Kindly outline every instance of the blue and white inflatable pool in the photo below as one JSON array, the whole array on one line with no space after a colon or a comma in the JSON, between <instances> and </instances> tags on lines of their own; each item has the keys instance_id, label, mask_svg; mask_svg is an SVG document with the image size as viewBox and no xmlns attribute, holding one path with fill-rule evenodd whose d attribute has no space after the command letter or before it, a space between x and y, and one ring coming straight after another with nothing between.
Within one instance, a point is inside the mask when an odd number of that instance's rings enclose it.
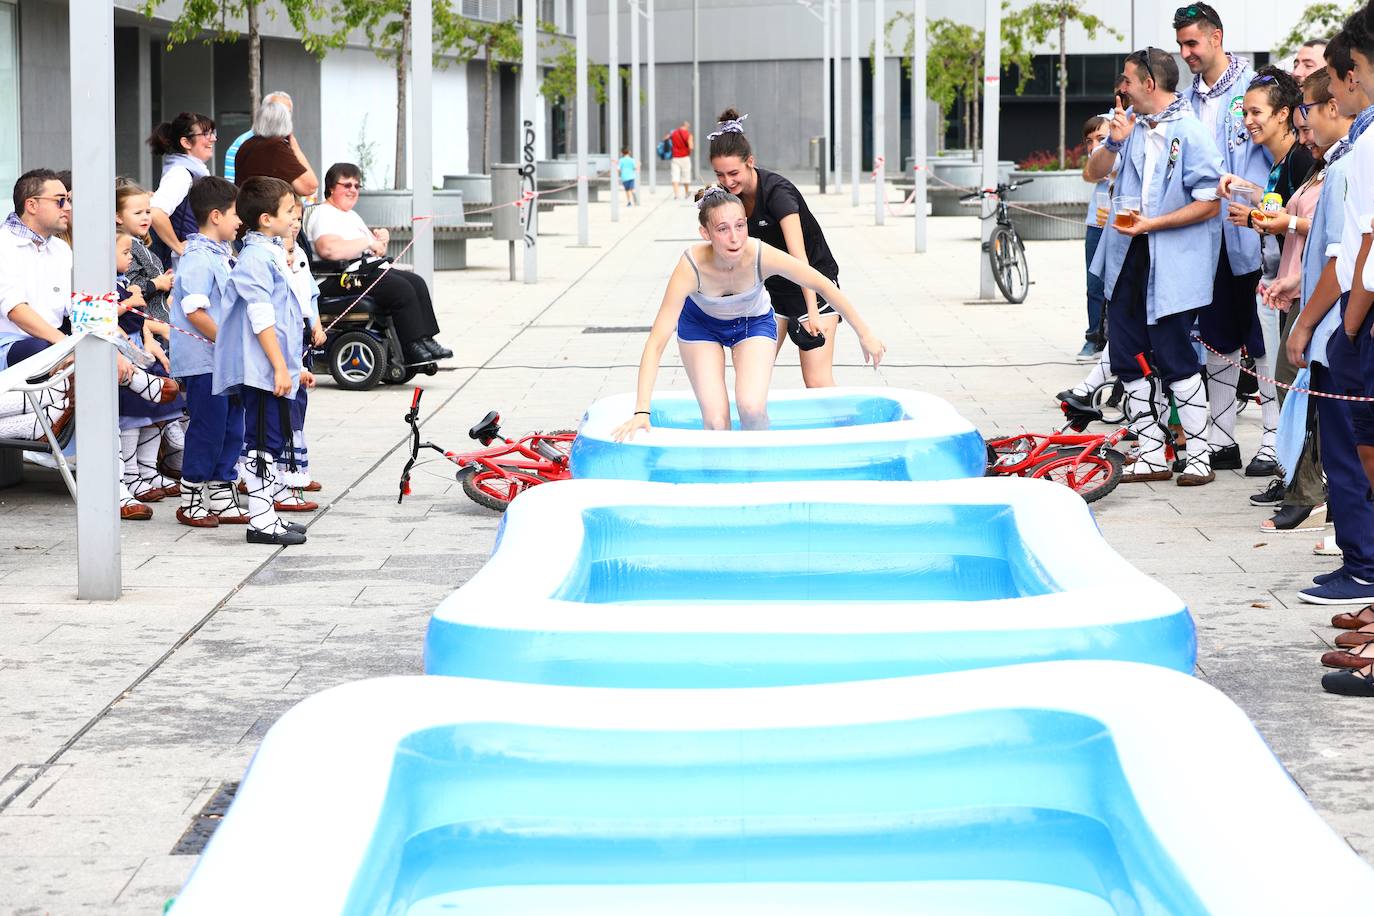
<instances>
[{"instance_id":1,"label":"blue and white inflatable pool","mask_svg":"<svg viewBox=\"0 0 1374 916\"><path fill-rule=\"evenodd\" d=\"M848 482L676 485L621 481L568 481L533 488L511 504L490 562L439 606L429 625L424 652L426 673L541 683L612 687L744 687L875 679L1048 660L1089 658L1139 661L1192 673L1196 650L1194 623L1179 597L1128 564L1103 541L1082 498L1057 484L1018 477L937 482Z\"/></svg>"},{"instance_id":2,"label":"blue and white inflatable pool","mask_svg":"<svg viewBox=\"0 0 1374 916\"><path fill-rule=\"evenodd\" d=\"M323 692L292 709L268 733L229 812L172 909L175 916L267 913L362 914L895 914L1312 914L1323 886L1354 902L1374 898L1374 873L1313 811L1241 711L1211 686L1164 668L1116 662L1056 662L897 680L746 690L606 690L421 677L363 681Z\"/></svg>"},{"instance_id":3,"label":"blue and white inflatable pool","mask_svg":"<svg viewBox=\"0 0 1374 916\"><path fill-rule=\"evenodd\" d=\"M622 394L597 401L587 411L572 449L571 467L574 478L609 478L677 483L708 483L793 480L935 480L983 476L987 452L981 434L944 400L928 394L891 388L831 388L771 392L769 402L771 429L764 431L703 431L699 406L691 393L655 393L651 403L651 428L626 442L615 443L612 431L634 413L634 394Z\"/></svg>"}]
</instances>

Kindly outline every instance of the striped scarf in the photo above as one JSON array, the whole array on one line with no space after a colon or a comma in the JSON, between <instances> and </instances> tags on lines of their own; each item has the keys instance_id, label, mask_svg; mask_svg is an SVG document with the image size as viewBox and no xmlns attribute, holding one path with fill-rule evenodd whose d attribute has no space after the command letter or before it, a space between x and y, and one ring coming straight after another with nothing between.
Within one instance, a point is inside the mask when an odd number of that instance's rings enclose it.
<instances>
[{"instance_id":1,"label":"striped scarf","mask_svg":"<svg viewBox=\"0 0 1374 916\"><path fill-rule=\"evenodd\" d=\"M1347 137L1338 142L1327 155L1327 165L1333 164L1352 150L1357 140L1374 122L1374 104L1361 111L1356 118Z\"/></svg>"},{"instance_id":2,"label":"striped scarf","mask_svg":"<svg viewBox=\"0 0 1374 916\"><path fill-rule=\"evenodd\" d=\"M1235 81L1239 75L1241 59L1227 52L1228 64L1227 69L1214 85L1205 93L1200 92L1202 81L1202 74L1196 74L1192 85L1192 92L1207 100L1216 99L1225 93Z\"/></svg>"}]
</instances>

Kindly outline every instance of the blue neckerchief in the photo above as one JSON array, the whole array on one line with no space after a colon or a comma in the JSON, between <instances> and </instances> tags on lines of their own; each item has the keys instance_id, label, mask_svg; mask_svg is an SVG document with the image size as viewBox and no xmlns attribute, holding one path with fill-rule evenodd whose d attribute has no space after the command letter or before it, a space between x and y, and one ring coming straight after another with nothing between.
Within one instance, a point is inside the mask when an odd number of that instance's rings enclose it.
<instances>
[{"instance_id":1,"label":"blue neckerchief","mask_svg":"<svg viewBox=\"0 0 1374 916\"><path fill-rule=\"evenodd\" d=\"M267 244L274 245L284 251L284 242L280 237L274 236L269 236L255 230L251 230L244 234L243 240L244 244Z\"/></svg>"},{"instance_id":2,"label":"blue neckerchief","mask_svg":"<svg viewBox=\"0 0 1374 916\"><path fill-rule=\"evenodd\" d=\"M1175 120L1183 115L1189 107L1187 101L1181 94L1175 93L1175 99L1162 111L1152 116L1141 115L1151 130L1159 124Z\"/></svg>"},{"instance_id":3,"label":"blue neckerchief","mask_svg":"<svg viewBox=\"0 0 1374 916\"><path fill-rule=\"evenodd\" d=\"M1227 69L1214 85L1204 94L1200 90L1202 75L1196 73L1192 86L1192 91L1207 100L1216 99L1226 92L1239 75L1241 60L1234 55L1227 52L1228 64Z\"/></svg>"},{"instance_id":4,"label":"blue neckerchief","mask_svg":"<svg viewBox=\"0 0 1374 916\"><path fill-rule=\"evenodd\" d=\"M1352 150L1357 139L1374 121L1374 104L1361 111L1356 118L1347 137L1338 142L1328 154L1327 159L1328 166L1337 161Z\"/></svg>"},{"instance_id":5,"label":"blue neckerchief","mask_svg":"<svg viewBox=\"0 0 1374 916\"><path fill-rule=\"evenodd\" d=\"M229 243L216 241L199 232L190 234L185 241L183 256L193 250L208 250L221 257L232 260L233 251Z\"/></svg>"},{"instance_id":6,"label":"blue neckerchief","mask_svg":"<svg viewBox=\"0 0 1374 916\"><path fill-rule=\"evenodd\" d=\"M32 229L19 218L16 213L11 212L4 222L5 228L20 238L30 241L41 250L45 248L49 240Z\"/></svg>"}]
</instances>

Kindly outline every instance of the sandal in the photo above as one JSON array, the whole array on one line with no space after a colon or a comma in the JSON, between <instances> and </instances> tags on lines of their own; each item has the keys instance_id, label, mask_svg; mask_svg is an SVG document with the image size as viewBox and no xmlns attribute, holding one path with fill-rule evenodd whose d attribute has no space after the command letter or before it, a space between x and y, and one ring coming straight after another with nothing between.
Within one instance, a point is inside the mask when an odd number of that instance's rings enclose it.
<instances>
[{"instance_id":1,"label":"sandal","mask_svg":"<svg viewBox=\"0 0 1374 916\"><path fill-rule=\"evenodd\" d=\"M1374 665L1355 671L1349 670L1345 671L1328 673L1323 676L1321 682L1324 689L1330 693L1347 696L1374 697Z\"/></svg>"},{"instance_id":2,"label":"sandal","mask_svg":"<svg viewBox=\"0 0 1374 916\"><path fill-rule=\"evenodd\" d=\"M1365 644L1354 650L1337 650L1324 653L1321 657L1321 662L1325 667L1336 668L1361 669L1374 666L1374 644Z\"/></svg>"},{"instance_id":3,"label":"sandal","mask_svg":"<svg viewBox=\"0 0 1374 916\"><path fill-rule=\"evenodd\" d=\"M1374 625L1368 625L1356 630L1343 632L1336 635L1334 642L1336 647L1347 649L1356 648L1370 642L1374 642Z\"/></svg>"},{"instance_id":4,"label":"sandal","mask_svg":"<svg viewBox=\"0 0 1374 916\"><path fill-rule=\"evenodd\" d=\"M1353 630L1358 630L1367 625L1374 624L1374 605L1369 605L1354 613L1343 613L1335 615L1331 620L1331 625L1340 629Z\"/></svg>"}]
</instances>

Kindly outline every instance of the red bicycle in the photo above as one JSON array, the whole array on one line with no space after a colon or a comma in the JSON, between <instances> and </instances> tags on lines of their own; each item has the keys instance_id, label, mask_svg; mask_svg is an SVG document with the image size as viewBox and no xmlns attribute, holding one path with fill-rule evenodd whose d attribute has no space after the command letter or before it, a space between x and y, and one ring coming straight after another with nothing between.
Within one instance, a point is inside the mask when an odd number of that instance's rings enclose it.
<instances>
[{"instance_id":1,"label":"red bicycle","mask_svg":"<svg viewBox=\"0 0 1374 916\"><path fill-rule=\"evenodd\" d=\"M410 410L405 417L411 431L411 453L401 476L398 504L411 493L410 478L422 449L431 449L458 466L456 477L468 498L487 508L502 512L525 489L542 483L570 478L569 455L576 434L575 430L557 430L544 433L533 433L518 440L502 438L499 428L500 416L493 410L469 430L469 436L487 448L465 453L449 451L436 444L421 440L419 429L419 405L424 389L415 388Z\"/></svg>"},{"instance_id":2,"label":"red bicycle","mask_svg":"<svg viewBox=\"0 0 1374 916\"><path fill-rule=\"evenodd\" d=\"M1068 421L1058 432L1049 434L1028 433L987 439L987 476L1018 476L1052 480L1069 487L1089 502L1099 500L1117 487L1123 475L1125 456L1114 447L1131 432L1128 424L1107 435L1084 434L1090 423L1103 421L1102 410L1090 402L1064 401L1059 404ZM1154 406L1157 378L1142 353L1136 357L1150 386L1150 404L1155 423L1161 423ZM1173 442L1171 433L1165 442Z\"/></svg>"}]
</instances>

